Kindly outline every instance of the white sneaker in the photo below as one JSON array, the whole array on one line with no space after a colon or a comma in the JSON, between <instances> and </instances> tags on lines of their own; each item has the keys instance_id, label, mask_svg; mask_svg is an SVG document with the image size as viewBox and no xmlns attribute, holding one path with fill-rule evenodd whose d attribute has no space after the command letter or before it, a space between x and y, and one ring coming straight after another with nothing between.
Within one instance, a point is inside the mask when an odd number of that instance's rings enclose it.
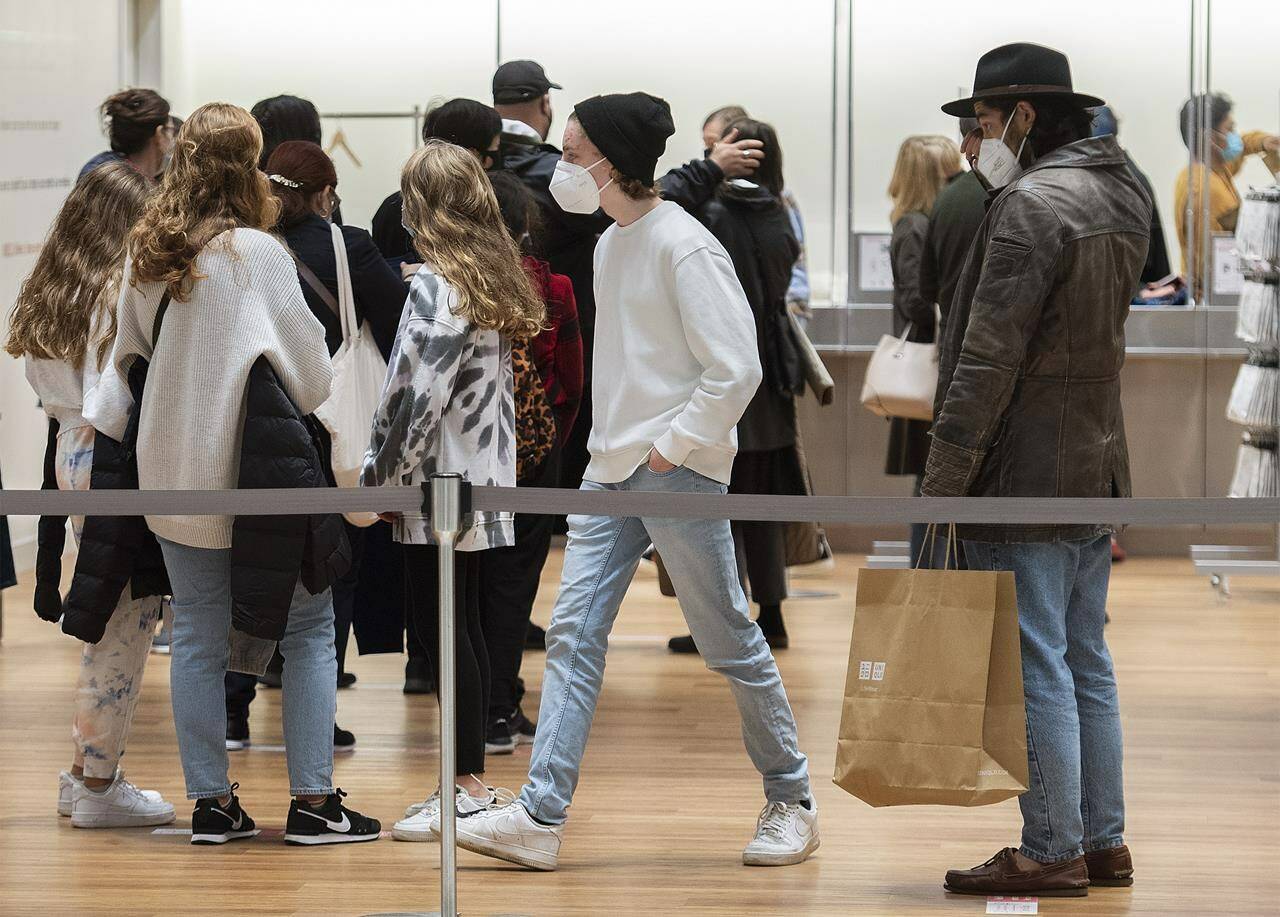
<instances>
[{"instance_id":1,"label":"white sneaker","mask_svg":"<svg viewBox=\"0 0 1280 917\"><path fill-rule=\"evenodd\" d=\"M101 791L91 790L81 782L72 787L71 825L80 828L106 828L162 825L172 822L175 817L174 806L156 795L144 792L125 779L122 772L118 770L114 782Z\"/></svg>"},{"instance_id":2,"label":"white sneaker","mask_svg":"<svg viewBox=\"0 0 1280 917\"><path fill-rule=\"evenodd\" d=\"M68 817L72 816L73 794L74 786L83 785L83 780L67 771L62 771L59 775L59 789L57 810L60 817ZM163 801L160 792L150 790L141 790L142 795L155 802ZM121 771L117 770L117 777L121 776Z\"/></svg>"},{"instance_id":3,"label":"white sneaker","mask_svg":"<svg viewBox=\"0 0 1280 917\"><path fill-rule=\"evenodd\" d=\"M754 838L743 851L743 864L751 866L782 866L800 864L819 848L820 842L817 821L816 801L810 799L808 809L802 805L773 802L766 804L758 819Z\"/></svg>"},{"instance_id":4,"label":"white sneaker","mask_svg":"<svg viewBox=\"0 0 1280 917\"><path fill-rule=\"evenodd\" d=\"M436 841L440 811L440 795L438 789L426 800L408 807L405 818L395 823L392 832L393 839L414 842ZM475 798L462 788L456 790L456 810L459 817L463 819L492 806L505 804L514 798L509 790L488 787L488 798Z\"/></svg>"},{"instance_id":5,"label":"white sneaker","mask_svg":"<svg viewBox=\"0 0 1280 917\"><path fill-rule=\"evenodd\" d=\"M538 870L551 871L556 870L563 831L563 825L549 826L537 823L517 800L505 805L495 806L457 821L457 844L464 849Z\"/></svg>"}]
</instances>

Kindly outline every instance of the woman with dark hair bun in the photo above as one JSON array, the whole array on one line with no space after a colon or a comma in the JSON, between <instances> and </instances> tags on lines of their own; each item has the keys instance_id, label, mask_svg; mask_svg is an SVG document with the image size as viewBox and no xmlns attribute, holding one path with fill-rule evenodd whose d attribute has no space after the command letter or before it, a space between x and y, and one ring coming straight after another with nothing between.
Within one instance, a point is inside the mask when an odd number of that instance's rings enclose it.
<instances>
[{"instance_id":1,"label":"woman with dark hair bun","mask_svg":"<svg viewBox=\"0 0 1280 917\"><path fill-rule=\"evenodd\" d=\"M115 93L102 103L100 111L110 142L110 150L102 152L88 161L79 173L77 181L98 166L110 161L125 161L148 179L154 181L161 173L167 156L172 149L176 132L170 112L169 103L153 90L131 88Z\"/></svg>"},{"instance_id":2,"label":"woman with dark hair bun","mask_svg":"<svg viewBox=\"0 0 1280 917\"><path fill-rule=\"evenodd\" d=\"M423 124L423 142L436 138L460 146L475 155L486 171L502 169L500 146L502 119L492 106L468 98L455 98L440 105L428 112ZM401 263L410 276L416 268L417 258L410 238L401 223L402 200L400 191L396 191L385 199L372 218L372 236L385 258L392 264Z\"/></svg>"}]
</instances>

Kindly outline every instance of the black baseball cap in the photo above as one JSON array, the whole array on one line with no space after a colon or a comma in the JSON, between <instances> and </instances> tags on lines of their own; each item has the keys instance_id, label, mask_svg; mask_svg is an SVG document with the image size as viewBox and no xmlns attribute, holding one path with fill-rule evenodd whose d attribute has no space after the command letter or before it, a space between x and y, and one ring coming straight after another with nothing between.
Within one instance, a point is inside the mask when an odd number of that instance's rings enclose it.
<instances>
[{"instance_id":1,"label":"black baseball cap","mask_svg":"<svg viewBox=\"0 0 1280 917\"><path fill-rule=\"evenodd\" d=\"M548 79L542 66L533 60L517 60L504 63L498 67L493 77L492 86L494 104L511 104L527 101L545 94L550 89L563 89L560 85Z\"/></svg>"}]
</instances>

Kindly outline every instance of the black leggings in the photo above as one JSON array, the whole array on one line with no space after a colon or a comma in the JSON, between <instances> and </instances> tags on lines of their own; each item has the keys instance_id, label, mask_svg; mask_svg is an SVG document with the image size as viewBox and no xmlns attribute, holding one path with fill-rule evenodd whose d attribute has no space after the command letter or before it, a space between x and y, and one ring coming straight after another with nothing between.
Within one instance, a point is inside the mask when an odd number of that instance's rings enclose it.
<instances>
[{"instance_id":1,"label":"black leggings","mask_svg":"<svg viewBox=\"0 0 1280 917\"><path fill-rule=\"evenodd\" d=\"M488 715L490 720L509 718L519 705L521 692L519 675L531 613L537 596L542 572L548 557L556 517L519 513L514 522L515 542L513 546L481 551L480 614L490 661L492 684ZM556 487L560 464L558 450L553 450L537 470L518 485L532 487Z\"/></svg>"},{"instance_id":2,"label":"black leggings","mask_svg":"<svg viewBox=\"0 0 1280 917\"><path fill-rule=\"evenodd\" d=\"M485 739L490 689L490 666L480 620L479 587L480 559L478 552L457 552L455 556L457 616L456 623L457 771L459 775L484 773L485 768ZM438 548L426 545L404 545L408 626L426 648L434 670L439 677L439 603Z\"/></svg>"}]
</instances>

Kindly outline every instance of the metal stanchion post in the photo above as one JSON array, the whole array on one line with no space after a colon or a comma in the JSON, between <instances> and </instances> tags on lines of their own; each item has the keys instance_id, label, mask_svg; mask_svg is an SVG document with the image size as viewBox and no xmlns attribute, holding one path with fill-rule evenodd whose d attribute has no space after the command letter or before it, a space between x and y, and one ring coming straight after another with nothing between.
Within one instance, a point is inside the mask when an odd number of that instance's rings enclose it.
<instances>
[{"instance_id":1,"label":"metal stanchion post","mask_svg":"<svg viewBox=\"0 0 1280 917\"><path fill-rule=\"evenodd\" d=\"M464 512L463 480L459 474L438 474L432 476L430 487L431 525L438 544L439 570L439 657L438 687L440 706L440 797L441 801L440 844L441 917L457 917L456 862L456 636L456 606L455 543L461 529Z\"/></svg>"}]
</instances>

